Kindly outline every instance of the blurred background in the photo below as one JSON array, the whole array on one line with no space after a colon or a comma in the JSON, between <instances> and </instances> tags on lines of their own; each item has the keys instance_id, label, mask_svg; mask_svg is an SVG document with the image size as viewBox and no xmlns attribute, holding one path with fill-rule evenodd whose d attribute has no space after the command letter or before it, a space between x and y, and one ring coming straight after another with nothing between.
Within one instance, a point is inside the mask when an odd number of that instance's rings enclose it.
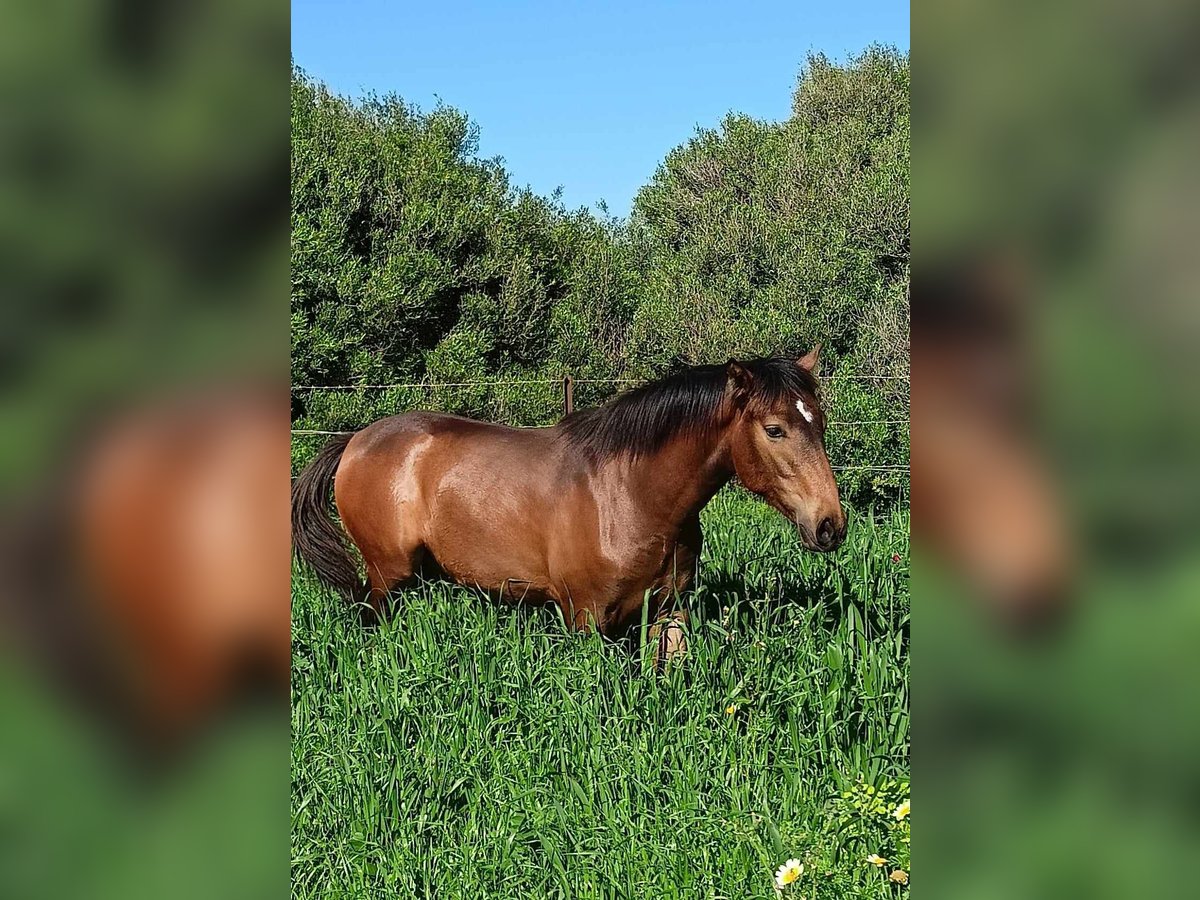
<instances>
[{"instance_id":1,"label":"blurred background","mask_svg":"<svg viewBox=\"0 0 1200 900\"><path fill-rule=\"evenodd\" d=\"M158 897L283 895L288 879L287 189L288 177L288 5L257 0L160 4L54 0L6 7L0 41L4 128L0 129L0 294L0 597L0 895L14 897Z\"/></svg>"},{"instance_id":2,"label":"blurred background","mask_svg":"<svg viewBox=\"0 0 1200 900\"><path fill-rule=\"evenodd\" d=\"M919 889L941 897L1175 896L1191 892L1200 833L1197 784L1200 730L1194 693L1200 674L1200 590L1197 385L1200 275L1196 158L1200 128L1199 10L1183 2L966 4L937 1L914 4L914 240L917 258L913 297L914 715L914 781L923 816L916 829Z\"/></svg>"}]
</instances>

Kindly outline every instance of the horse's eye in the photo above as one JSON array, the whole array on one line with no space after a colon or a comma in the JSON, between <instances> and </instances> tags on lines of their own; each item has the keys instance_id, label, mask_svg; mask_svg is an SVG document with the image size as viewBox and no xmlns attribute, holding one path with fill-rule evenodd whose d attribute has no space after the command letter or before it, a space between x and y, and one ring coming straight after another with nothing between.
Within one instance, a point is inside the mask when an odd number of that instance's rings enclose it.
<instances>
[{"instance_id":1,"label":"horse's eye","mask_svg":"<svg viewBox=\"0 0 1200 900\"><path fill-rule=\"evenodd\" d=\"M782 427L775 425L765 426L765 430L768 436L773 439L779 439L784 437L785 433Z\"/></svg>"}]
</instances>

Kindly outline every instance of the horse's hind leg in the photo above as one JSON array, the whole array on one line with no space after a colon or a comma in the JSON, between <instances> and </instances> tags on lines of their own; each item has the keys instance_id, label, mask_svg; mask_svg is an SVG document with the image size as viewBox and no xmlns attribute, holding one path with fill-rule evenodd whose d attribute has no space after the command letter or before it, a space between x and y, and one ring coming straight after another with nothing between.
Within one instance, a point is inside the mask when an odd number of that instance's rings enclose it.
<instances>
[{"instance_id":1,"label":"horse's hind leg","mask_svg":"<svg viewBox=\"0 0 1200 900\"><path fill-rule=\"evenodd\" d=\"M363 608L368 619L377 618L387 611L389 593L409 581L417 570L424 550L424 530L430 511L423 497L419 463L422 455L433 439L422 431L418 420L402 421L402 417L394 420L384 420L359 432L346 448L334 480L334 498L339 517L362 557L367 575L366 604Z\"/></svg>"},{"instance_id":2,"label":"horse's hind leg","mask_svg":"<svg viewBox=\"0 0 1200 900\"><path fill-rule=\"evenodd\" d=\"M367 594L366 599L369 609L367 616L368 620L379 620L387 611L389 595L410 582L417 571L424 555L424 548L418 544L414 546L385 554L363 554L368 576Z\"/></svg>"}]
</instances>

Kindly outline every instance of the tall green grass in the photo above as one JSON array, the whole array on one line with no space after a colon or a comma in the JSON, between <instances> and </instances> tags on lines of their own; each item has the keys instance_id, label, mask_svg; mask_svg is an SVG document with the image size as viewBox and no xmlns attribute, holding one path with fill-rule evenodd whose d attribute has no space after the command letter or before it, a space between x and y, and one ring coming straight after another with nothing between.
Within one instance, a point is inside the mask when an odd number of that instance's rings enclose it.
<instances>
[{"instance_id":1,"label":"tall green grass","mask_svg":"<svg viewBox=\"0 0 1200 900\"><path fill-rule=\"evenodd\" d=\"M706 543L699 586L687 600L692 613L687 658L656 673L651 653L566 631L555 611L505 608L469 590L439 582L422 584L400 595L394 615L377 628L363 629L353 611L300 570L293 579L292 812L293 895L297 897L542 898L774 897L773 872L789 856L804 859L807 872L793 893L807 897L890 896L901 890L863 860L869 852L897 853L878 817L856 812L842 796L860 782L881 788L908 775L908 514L854 515L846 544L831 558L804 552L790 526L759 502L728 489L704 512Z\"/></svg>"}]
</instances>

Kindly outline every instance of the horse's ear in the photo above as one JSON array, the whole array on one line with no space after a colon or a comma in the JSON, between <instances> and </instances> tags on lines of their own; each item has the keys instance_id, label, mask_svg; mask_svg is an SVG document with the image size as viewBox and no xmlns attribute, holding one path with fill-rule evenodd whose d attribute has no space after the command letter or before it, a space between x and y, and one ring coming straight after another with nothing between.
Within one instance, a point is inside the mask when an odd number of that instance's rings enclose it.
<instances>
[{"instance_id":1,"label":"horse's ear","mask_svg":"<svg viewBox=\"0 0 1200 900\"><path fill-rule=\"evenodd\" d=\"M816 343L813 348L806 354L795 362L800 368L815 376L819 374L819 368L821 343Z\"/></svg>"},{"instance_id":2,"label":"horse's ear","mask_svg":"<svg viewBox=\"0 0 1200 900\"><path fill-rule=\"evenodd\" d=\"M753 375L750 370L735 360L731 359L727 363L726 368L727 376L733 388L733 395L735 403L739 406L743 404L750 394L753 386Z\"/></svg>"}]
</instances>

